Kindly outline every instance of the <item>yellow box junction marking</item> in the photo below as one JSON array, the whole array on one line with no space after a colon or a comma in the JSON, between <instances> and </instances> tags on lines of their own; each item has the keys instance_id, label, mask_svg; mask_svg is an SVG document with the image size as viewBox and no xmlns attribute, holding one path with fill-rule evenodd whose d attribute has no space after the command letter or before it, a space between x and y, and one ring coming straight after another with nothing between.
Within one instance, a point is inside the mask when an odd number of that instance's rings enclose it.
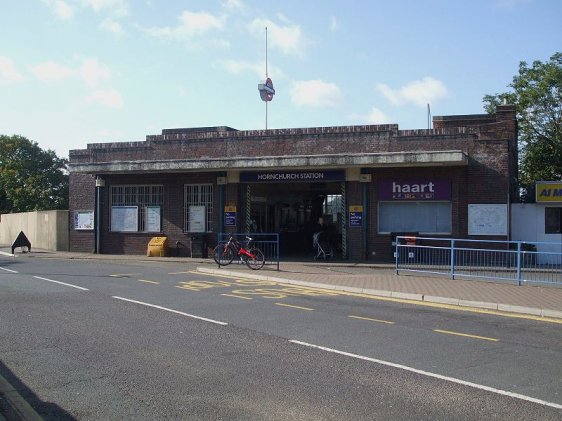
<instances>
[{"instance_id":1,"label":"yellow box junction marking","mask_svg":"<svg viewBox=\"0 0 562 421\"><path fill-rule=\"evenodd\" d=\"M436 329L435 328L434 332L439 333L452 335L471 338L476 339L491 341L495 342L499 342L499 340L500 339L481 336L462 333L444 330Z\"/></svg>"},{"instance_id":2,"label":"yellow box junction marking","mask_svg":"<svg viewBox=\"0 0 562 421\"><path fill-rule=\"evenodd\" d=\"M282 303L277 303L276 301L275 305L292 308L304 310L309 311L314 311L314 309L310 308L293 305Z\"/></svg>"},{"instance_id":3,"label":"yellow box junction marking","mask_svg":"<svg viewBox=\"0 0 562 421\"><path fill-rule=\"evenodd\" d=\"M380 323L391 324L395 324L395 322L391 321L384 320L371 318L367 317L363 317L359 316L350 315L347 317L354 319L364 320L376 322Z\"/></svg>"},{"instance_id":4,"label":"yellow box junction marking","mask_svg":"<svg viewBox=\"0 0 562 421\"><path fill-rule=\"evenodd\" d=\"M249 297L245 297L231 294L221 294L222 296L231 297L247 300L251 300L253 299Z\"/></svg>"},{"instance_id":5,"label":"yellow box junction marking","mask_svg":"<svg viewBox=\"0 0 562 421\"><path fill-rule=\"evenodd\" d=\"M380 296L362 293L358 293L345 291L335 291L331 289L327 289L308 287L301 287L310 290L326 292L326 295L355 297L373 300L399 303L403 304L452 310L471 313L491 315L495 316L529 320L558 324L562 324L562 319L558 319L544 316L537 316L526 314L511 313L498 310L485 309L481 308L462 306L406 299ZM218 275L194 271L190 271L189 273L200 275L215 277L221 277L230 279L234 279L236 283L243 280L231 275ZM271 282L271 286L282 285L279 283Z\"/></svg>"}]
</instances>

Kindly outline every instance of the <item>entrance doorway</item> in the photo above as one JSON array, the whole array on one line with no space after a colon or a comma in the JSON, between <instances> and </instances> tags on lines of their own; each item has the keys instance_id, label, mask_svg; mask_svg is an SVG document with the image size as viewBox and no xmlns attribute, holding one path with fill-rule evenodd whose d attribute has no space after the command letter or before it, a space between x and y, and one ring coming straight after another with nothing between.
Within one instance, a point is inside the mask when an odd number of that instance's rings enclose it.
<instances>
[{"instance_id":1,"label":"entrance doorway","mask_svg":"<svg viewBox=\"0 0 562 421\"><path fill-rule=\"evenodd\" d=\"M322 217L327 226L326 233L333 250L337 256L341 250L342 238L342 229L344 210L344 196L341 182L329 182L325 183L292 183L248 184L250 221L250 231L257 232L275 232L280 234L280 255L284 258L310 259L313 254L313 234L319 229L318 220Z\"/></svg>"}]
</instances>

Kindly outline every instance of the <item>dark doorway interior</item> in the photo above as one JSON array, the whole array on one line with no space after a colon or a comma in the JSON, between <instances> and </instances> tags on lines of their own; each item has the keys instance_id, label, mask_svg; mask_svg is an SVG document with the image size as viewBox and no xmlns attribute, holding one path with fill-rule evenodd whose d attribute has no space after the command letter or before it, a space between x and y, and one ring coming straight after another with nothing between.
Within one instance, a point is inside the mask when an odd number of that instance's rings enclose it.
<instances>
[{"instance_id":1,"label":"dark doorway interior","mask_svg":"<svg viewBox=\"0 0 562 421\"><path fill-rule=\"evenodd\" d=\"M327 225L328 235L336 253L341 247L341 222L343 206L340 182L332 183L302 183L254 184L250 186L251 196L251 209L252 231L261 232L274 232L280 234L280 256L286 258L310 259L313 254L313 233L318 230L318 221L321 216Z\"/></svg>"}]
</instances>

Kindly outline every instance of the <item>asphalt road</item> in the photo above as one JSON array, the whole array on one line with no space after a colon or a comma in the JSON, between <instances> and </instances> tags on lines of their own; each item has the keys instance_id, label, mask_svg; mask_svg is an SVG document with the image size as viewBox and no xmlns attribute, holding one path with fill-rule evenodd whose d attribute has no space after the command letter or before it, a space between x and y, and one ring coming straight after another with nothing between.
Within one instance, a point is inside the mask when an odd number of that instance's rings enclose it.
<instances>
[{"instance_id":1,"label":"asphalt road","mask_svg":"<svg viewBox=\"0 0 562 421\"><path fill-rule=\"evenodd\" d=\"M169 263L114 262L0 257L0 374L17 387L35 410L47 419L290 419L295 420L338 419L562 419L562 325L537 321L427 307L267 282L217 277L194 273L195 267Z\"/></svg>"}]
</instances>

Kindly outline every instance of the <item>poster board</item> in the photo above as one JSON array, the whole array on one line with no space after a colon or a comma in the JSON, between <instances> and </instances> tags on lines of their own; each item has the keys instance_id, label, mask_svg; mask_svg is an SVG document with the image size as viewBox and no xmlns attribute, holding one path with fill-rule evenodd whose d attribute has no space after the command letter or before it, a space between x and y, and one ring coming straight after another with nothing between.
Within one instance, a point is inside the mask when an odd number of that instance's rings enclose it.
<instances>
[{"instance_id":1,"label":"poster board","mask_svg":"<svg viewBox=\"0 0 562 421\"><path fill-rule=\"evenodd\" d=\"M138 232L138 206L111 206L111 231L124 232Z\"/></svg>"},{"instance_id":2,"label":"poster board","mask_svg":"<svg viewBox=\"0 0 562 421\"><path fill-rule=\"evenodd\" d=\"M94 230L94 211L75 211L73 217L73 225L75 230Z\"/></svg>"},{"instance_id":3,"label":"poster board","mask_svg":"<svg viewBox=\"0 0 562 421\"><path fill-rule=\"evenodd\" d=\"M468 235L507 235L507 204L468 204Z\"/></svg>"},{"instance_id":4,"label":"poster board","mask_svg":"<svg viewBox=\"0 0 562 421\"><path fill-rule=\"evenodd\" d=\"M206 206L202 205L190 205L189 208L189 232L206 232Z\"/></svg>"},{"instance_id":5,"label":"poster board","mask_svg":"<svg viewBox=\"0 0 562 421\"><path fill-rule=\"evenodd\" d=\"M161 206L146 206L145 211L145 226L147 232L161 232Z\"/></svg>"}]
</instances>

